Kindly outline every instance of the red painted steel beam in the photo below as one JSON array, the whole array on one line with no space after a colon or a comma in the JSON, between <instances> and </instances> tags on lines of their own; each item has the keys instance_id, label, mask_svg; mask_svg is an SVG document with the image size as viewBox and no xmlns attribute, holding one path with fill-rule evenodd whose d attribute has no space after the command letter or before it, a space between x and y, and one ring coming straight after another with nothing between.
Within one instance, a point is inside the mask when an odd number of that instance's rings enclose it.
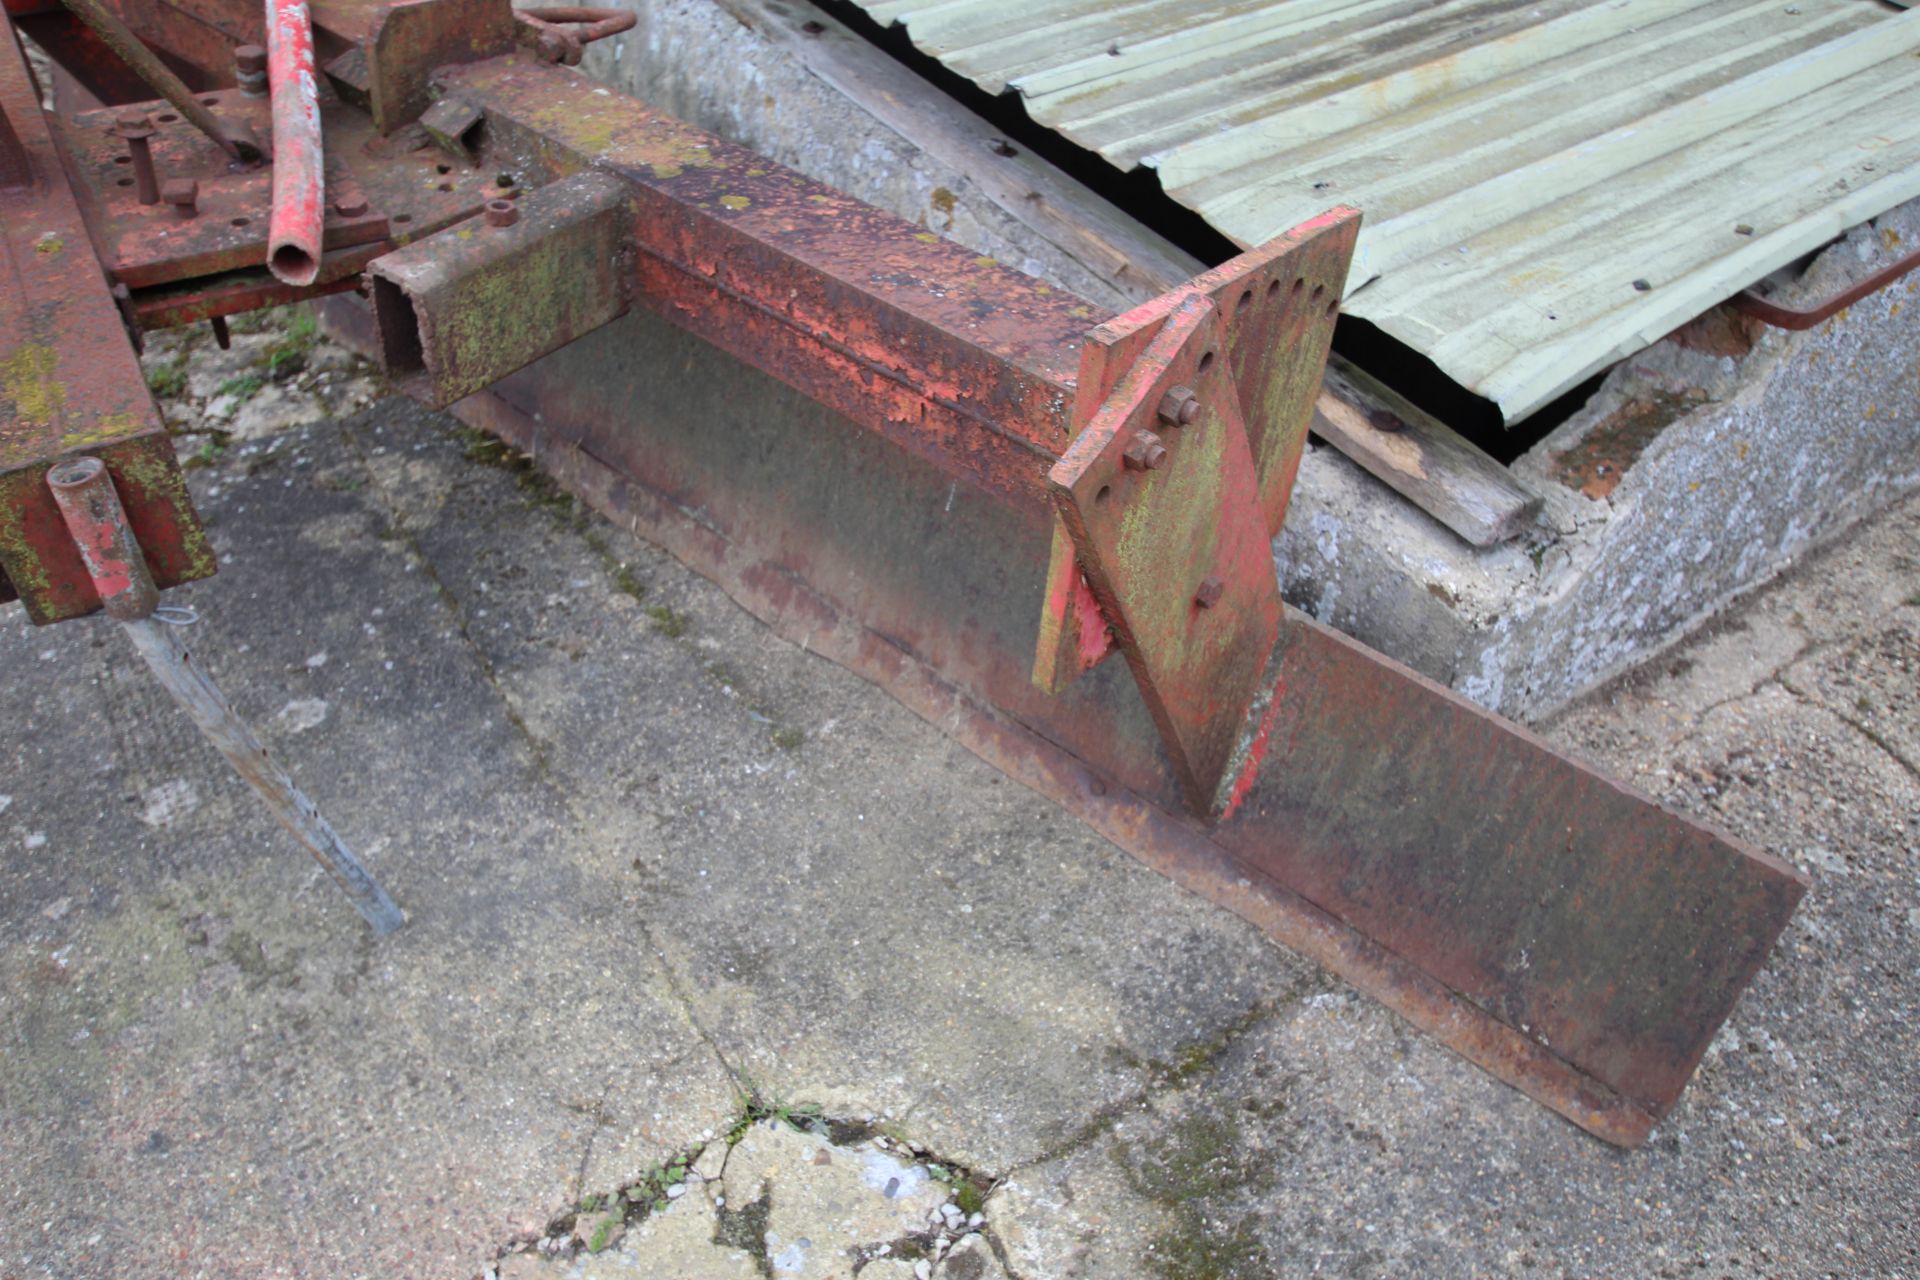
<instances>
[{"instance_id":1,"label":"red painted steel beam","mask_svg":"<svg viewBox=\"0 0 1920 1280\"><path fill-rule=\"evenodd\" d=\"M78 616L99 608L99 597L45 483L46 469L63 458L90 454L101 458L112 474L154 578L162 587L212 574L213 554L190 503L169 439L153 405L115 302L109 293L9 21L0 15L0 115L6 120L0 146L13 160L0 160L0 578L0 598L18 595L37 624Z\"/></svg>"}]
</instances>

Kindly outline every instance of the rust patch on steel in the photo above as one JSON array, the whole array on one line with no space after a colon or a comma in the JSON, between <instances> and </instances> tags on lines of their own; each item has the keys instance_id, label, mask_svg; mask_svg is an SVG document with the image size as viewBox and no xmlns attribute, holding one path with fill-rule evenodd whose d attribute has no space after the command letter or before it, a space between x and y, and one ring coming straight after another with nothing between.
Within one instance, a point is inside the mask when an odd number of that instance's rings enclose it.
<instances>
[{"instance_id":1,"label":"rust patch on steel","mask_svg":"<svg viewBox=\"0 0 1920 1280\"><path fill-rule=\"evenodd\" d=\"M1220 827L1218 840L1242 859L1402 957L1504 1023L1658 1118L1671 1107L1718 1027L1759 968L1809 883L1794 868L1681 817L1558 753L1533 736L1350 640L1290 613L1276 655L1280 707L1268 760L1238 816Z\"/></svg>"}]
</instances>

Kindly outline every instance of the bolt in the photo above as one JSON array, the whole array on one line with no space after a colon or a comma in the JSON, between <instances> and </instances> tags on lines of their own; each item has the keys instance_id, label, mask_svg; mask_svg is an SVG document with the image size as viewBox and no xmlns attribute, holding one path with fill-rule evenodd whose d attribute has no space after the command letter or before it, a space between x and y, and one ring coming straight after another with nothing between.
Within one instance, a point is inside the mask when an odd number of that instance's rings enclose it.
<instances>
[{"instance_id":1,"label":"bolt","mask_svg":"<svg viewBox=\"0 0 1920 1280\"><path fill-rule=\"evenodd\" d=\"M161 187L161 197L163 201L174 207L176 214L183 218L192 218L197 212L198 184L196 180L176 178L167 180Z\"/></svg>"},{"instance_id":2,"label":"bolt","mask_svg":"<svg viewBox=\"0 0 1920 1280\"><path fill-rule=\"evenodd\" d=\"M1152 470L1163 466L1168 456L1168 451L1160 444L1160 439L1155 433L1143 430L1135 433L1123 454L1125 466L1131 470Z\"/></svg>"},{"instance_id":3,"label":"bolt","mask_svg":"<svg viewBox=\"0 0 1920 1280\"><path fill-rule=\"evenodd\" d=\"M335 211L340 217L355 218L366 215L369 206L364 194L357 189L346 188L337 192L333 202Z\"/></svg>"},{"instance_id":4,"label":"bolt","mask_svg":"<svg viewBox=\"0 0 1920 1280\"><path fill-rule=\"evenodd\" d=\"M505 199L488 200L484 206L484 218L488 225L496 227L505 227L513 225L518 220L518 207L513 201Z\"/></svg>"},{"instance_id":5,"label":"bolt","mask_svg":"<svg viewBox=\"0 0 1920 1280\"><path fill-rule=\"evenodd\" d=\"M145 206L159 202L159 190L149 140L155 131L146 112L134 110L120 113L116 118L115 134L127 142L135 177L137 201Z\"/></svg>"},{"instance_id":6,"label":"bolt","mask_svg":"<svg viewBox=\"0 0 1920 1280\"><path fill-rule=\"evenodd\" d=\"M1191 387L1182 385L1171 388L1164 396L1159 409L1159 417L1166 425L1177 427L1189 425L1197 419L1201 406L1196 394Z\"/></svg>"},{"instance_id":7,"label":"bolt","mask_svg":"<svg viewBox=\"0 0 1920 1280\"><path fill-rule=\"evenodd\" d=\"M267 53L262 47L255 45L240 45L234 50L235 72L236 83L243 95L252 98L266 97L268 90Z\"/></svg>"},{"instance_id":8,"label":"bolt","mask_svg":"<svg viewBox=\"0 0 1920 1280\"><path fill-rule=\"evenodd\" d=\"M1224 591L1224 582L1219 576L1209 576L1201 583L1194 596L1194 603L1199 608L1208 609L1214 606L1220 599Z\"/></svg>"}]
</instances>

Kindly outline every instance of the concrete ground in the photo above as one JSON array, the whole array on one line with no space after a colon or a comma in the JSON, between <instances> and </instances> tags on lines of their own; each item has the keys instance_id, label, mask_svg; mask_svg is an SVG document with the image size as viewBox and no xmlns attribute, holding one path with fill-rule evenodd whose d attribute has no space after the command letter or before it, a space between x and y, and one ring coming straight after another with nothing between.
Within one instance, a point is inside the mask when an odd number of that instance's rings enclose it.
<instances>
[{"instance_id":1,"label":"concrete ground","mask_svg":"<svg viewBox=\"0 0 1920 1280\"><path fill-rule=\"evenodd\" d=\"M188 635L198 655L412 916L380 943L175 711L103 619L35 630L12 608L0 621L0 1277L529 1277L922 1275L939 1277L1592 1276L1920 1276L1920 501L1910 500L1804 564L1636 679L1544 726L1554 741L1812 871L1814 889L1677 1109L1642 1151L1608 1149L1096 837L852 675L775 639L707 582L579 509L482 437L391 398L309 334L242 334L233 353L149 360L183 422L212 409L234 433L183 444L223 571L172 596L199 611Z\"/></svg>"}]
</instances>

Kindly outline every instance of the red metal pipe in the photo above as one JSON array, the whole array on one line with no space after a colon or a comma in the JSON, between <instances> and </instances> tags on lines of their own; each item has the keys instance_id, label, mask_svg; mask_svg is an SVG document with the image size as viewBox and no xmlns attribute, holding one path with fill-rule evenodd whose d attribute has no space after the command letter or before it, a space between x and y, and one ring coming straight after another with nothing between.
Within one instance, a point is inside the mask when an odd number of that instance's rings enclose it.
<instances>
[{"instance_id":1,"label":"red metal pipe","mask_svg":"<svg viewBox=\"0 0 1920 1280\"><path fill-rule=\"evenodd\" d=\"M305 287L317 278L321 254L324 208L322 135L317 95L312 29L306 0L268 0L267 34L268 68L273 131L273 173L268 266L274 276L288 284Z\"/></svg>"},{"instance_id":2,"label":"red metal pipe","mask_svg":"<svg viewBox=\"0 0 1920 1280\"><path fill-rule=\"evenodd\" d=\"M104 610L117 621L128 622L149 617L158 603L158 592L141 550L131 530L108 470L99 458L90 456L58 462L47 474L47 483Z\"/></svg>"}]
</instances>

